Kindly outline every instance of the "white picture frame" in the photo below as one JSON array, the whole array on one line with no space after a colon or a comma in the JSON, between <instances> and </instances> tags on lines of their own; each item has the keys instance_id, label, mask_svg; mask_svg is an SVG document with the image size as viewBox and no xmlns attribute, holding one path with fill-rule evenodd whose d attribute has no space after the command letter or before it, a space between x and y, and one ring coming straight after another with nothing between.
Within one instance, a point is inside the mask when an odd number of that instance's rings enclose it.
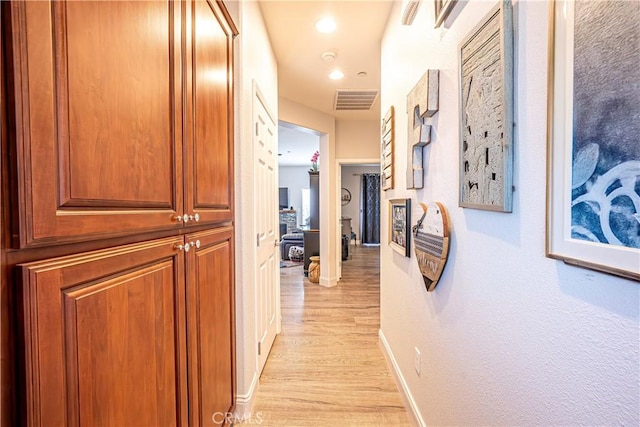
<instances>
[{"instance_id":1,"label":"white picture frame","mask_svg":"<svg viewBox=\"0 0 640 427\"><path fill-rule=\"evenodd\" d=\"M551 1L550 10L548 92L547 189L546 256L577 266L600 271L640 281L640 249L611 243L604 237L605 242L596 241L596 233L591 233L576 222L575 215L572 211L577 203L583 203L576 195L577 187L582 181L589 192L603 186L603 179L607 174L600 174L589 169L582 178L574 176L584 169L576 166L582 150L575 149L574 116L576 107L574 77L574 67L576 63L574 42L576 22L574 1ZM589 201L590 206L595 206L600 213L599 220L602 229L610 227L610 210L599 201L607 199L612 204L609 196L603 194L611 190L606 189L597 201ZM635 173L635 186L640 180L640 158L636 161L625 159L625 163L637 169ZM629 198L635 201L636 216L640 208L640 195L633 191ZM596 162L601 153L591 154L591 163ZM614 68L620 65L606 61L603 65ZM579 234L594 236L592 240ZM594 38L600 38L601 34L594 34ZM603 224L604 213L608 214ZM626 223L634 226L633 221ZM605 230L604 235L612 230Z\"/></svg>"}]
</instances>

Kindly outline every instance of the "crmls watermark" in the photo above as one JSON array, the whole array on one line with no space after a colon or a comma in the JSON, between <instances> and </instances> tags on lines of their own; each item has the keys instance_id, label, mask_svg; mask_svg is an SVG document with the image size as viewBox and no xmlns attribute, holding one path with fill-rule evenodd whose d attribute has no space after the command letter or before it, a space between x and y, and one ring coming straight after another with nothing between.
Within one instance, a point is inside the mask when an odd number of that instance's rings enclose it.
<instances>
[{"instance_id":1,"label":"crmls watermark","mask_svg":"<svg viewBox=\"0 0 640 427\"><path fill-rule=\"evenodd\" d=\"M212 421L216 424L222 424L226 421L227 424L239 423L241 422L249 424L256 424L260 425L264 422L265 418L262 412L258 412L254 414L250 413L240 414L236 414L228 412L216 412L211 416Z\"/></svg>"}]
</instances>

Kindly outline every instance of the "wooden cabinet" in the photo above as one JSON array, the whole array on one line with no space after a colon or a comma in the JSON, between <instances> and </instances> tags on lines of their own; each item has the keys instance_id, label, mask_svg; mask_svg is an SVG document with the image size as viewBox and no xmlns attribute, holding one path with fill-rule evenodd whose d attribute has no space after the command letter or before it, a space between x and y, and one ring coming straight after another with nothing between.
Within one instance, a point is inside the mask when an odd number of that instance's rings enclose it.
<instances>
[{"instance_id":1,"label":"wooden cabinet","mask_svg":"<svg viewBox=\"0 0 640 427\"><path fill-rule=\"evenodd\" d=\"M223 421L232 408L234 400L235 382L233 365L234 343L232 326L234 302L233 283L234 274L232 228L207 231L187 236L186 241L192 244L190 254L186 257L187 287L186 292L189 381L190 426L210 425L216 421Z\"/></svg>"},{"instance_id":2,"label":"wooden cabinet","mask_svg":"<svg viewBox=\"0 0 640 427\"><path fill-rule=\"evenodd\" d=\"M187 1L187 23L185 60L186 78L186 111L185 140L186 145L185 212L192 214L198 213L202 221L231 220L233 213L233 126L232 65L232 38L234 31L230 25L224 18L223 12L215 2L207 1Z\"/></svg>"},{"instance_id":3,"label":"wooden cabinet","mask_svg":"<svg viewBox=\"0 0 640 427\"><path fill-rule=\"evenodd\" d=\"M309 172L310 198L310 227L313 231L319 229L320 225L320 215L319 202L320 198L319 185L319 172Z\"/></svg>"},{"instance_id":4,"label":"wooden cabinet","mask_svg":"<svg viewBox=\"0 0 640 427\"><path fill-rule=\"evenodd\" d=\"M19 247L85 240L159 229L173 229L196 223L226 221L233 219L232 60L234 28L219 3L208 1L183 2L165 1L27 2L17 1L9 5L12 30L10 48L10 102L15 121L19 220L14 233Z\"/></svg>"},{"instance_id":5,"label":"wooden cabinet","mask_svg":"<svg viewBox=\"0 0 640 427\"><path fill-rule=\"evenodd\" d=\"M17 338L24 341L26 425L128 425L134 420L137 425L186 425L188 416L185 311L185 256L175 247L183 242L183 238L173 237L160 240L22 265L23 286L17 290L21 301L18 321L24 328L24 335Z\"/></svg>"},{"instance_id":6,"label":"wooden cabinet","mask_svg":"<svg viewBox=\"0 0 640 427\"><path fill-rule=\"evenodd\" d=\"M0 425L47 425L210 425L227 418L235 403L233 193L233 38L237 33L222 0L89 1L25 1L1 2L2 64L2 127L1 274L0 310L11 323L0 328L2 344L1 372L15 372L15 376L2 378L2 396L14 395L14 412L3 408Z\"/></svg>"},{"instance_id":7,"label":"wooden cabinet","mask_svg":"<svg viewBox=\"0 0 640 427\"><path fill-rule=\"evenodd\" d=\"M19 290L20 300L19 322L25 327L21 337L25 351L26 401L26 420L28 425L130 425L133 419L136 425L212 425L213 420L224 420L233 408L235 387L233 310L234 304L233 227L223 227L202 232L21 265L23 285Z\"/></svg>"}]
</instances>

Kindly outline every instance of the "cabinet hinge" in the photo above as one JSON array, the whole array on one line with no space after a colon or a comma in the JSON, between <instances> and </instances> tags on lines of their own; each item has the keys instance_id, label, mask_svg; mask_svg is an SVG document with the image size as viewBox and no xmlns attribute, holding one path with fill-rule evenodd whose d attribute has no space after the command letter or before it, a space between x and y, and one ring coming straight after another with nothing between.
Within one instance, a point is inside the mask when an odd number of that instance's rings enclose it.
<instances>
[{"instance_id":1,"label":"cabinet hinge","mask_svg":"<svg viewBox=\"0 0 640 427\"><path fill-rule=\"evenodd\" d=\"M255 123L255 128L256 136L259 136L259 123Z\"/></svg>"},{"instance_id":2,"label":"cabinet hinge","mask_svg":"<svg viewBox=\"0 0 640 427\"><path fill-rule=\"evenodd\" d=\"M260 244L260 233L257 233L256 238L257 245L259 248Z\"/></svg>"},{"instance_id":3,"label":"cabinet hinge","mask_svg":"<svg viewBox=\"0 0 640 427\"><path fill-rule=\"evenodd\" d=\"M261 353L261 342L258 342L258 354L260 357Z\"/></svg>"}]
</instances>

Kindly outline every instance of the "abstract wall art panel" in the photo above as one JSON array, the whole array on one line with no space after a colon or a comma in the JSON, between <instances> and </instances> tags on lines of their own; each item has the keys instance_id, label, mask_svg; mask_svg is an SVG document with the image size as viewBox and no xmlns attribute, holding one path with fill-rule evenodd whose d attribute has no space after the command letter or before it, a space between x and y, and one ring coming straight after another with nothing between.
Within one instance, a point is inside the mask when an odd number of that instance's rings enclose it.
<instances>
[{"instance_id":1,"label":"abstract wall art panel","mask_svg":"<svg viewBox=\"0 0 640 427\"><path fill-rule=\"evenodd\" d=\"M551 4L548 132L548 171L547 256L572 264L640 280L640 24L640 3L635 1L556 1Z\"/></svg>"},{"instance_id":2,"label":"abstract wall art panel","mask_svg":"<svg viewBox=\"0 0 640 427\"><path fill-rule=\"evenodd\" d=\"M513 119L513 38L512 9L510 1L504 1L491 11L478 27L471 31L460 47L460 106L461 110L460 125L460 194L459 205L463 207L508 212L512 211Z\"/></svg>"}]
</instances>

